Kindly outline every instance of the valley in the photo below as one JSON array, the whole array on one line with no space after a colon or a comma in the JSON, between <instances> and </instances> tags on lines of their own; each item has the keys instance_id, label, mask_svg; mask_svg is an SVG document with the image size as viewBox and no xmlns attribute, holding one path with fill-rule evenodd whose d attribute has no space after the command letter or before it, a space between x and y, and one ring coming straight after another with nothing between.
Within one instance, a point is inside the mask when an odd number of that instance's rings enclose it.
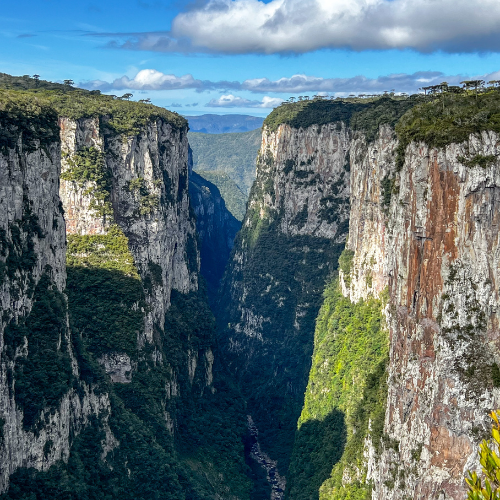
<instances>
[{"instance_id":1,"label":"valley","mask_svg":"<svg viewBox=\"0 0 500 500\"><path fill-rule=\"evenodd\" d=\"M2 74L0 89L0 500L98 499L219 500L461 500L467 497L466 472L480 469L477 449L490 432L489 412L500 407L500 363L499 336L500 92L497 87L422 95L290 100L275 108L255 130L228 133L204 118L216 133L192 132L186 118L163 108L58 84Z\"/></svg>"}]
</instances>

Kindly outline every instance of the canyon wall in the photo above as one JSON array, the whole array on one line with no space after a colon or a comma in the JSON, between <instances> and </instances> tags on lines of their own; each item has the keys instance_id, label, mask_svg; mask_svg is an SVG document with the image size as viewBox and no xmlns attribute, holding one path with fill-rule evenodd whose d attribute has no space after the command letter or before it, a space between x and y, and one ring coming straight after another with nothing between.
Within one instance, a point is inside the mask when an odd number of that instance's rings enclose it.
<instances>
[{"instance_id":1,"label":"canyon wall","mask_svg":"<svg viewBox=\"0 0 500 500\"><path fill-rule=\"evenodd\" d=\"M65 245L65 221L59 196L60 148L56 115L49 107L41 107L30 117L35 123L38 119L46 124L43 131L25 129L29 103L21 99L19 115L2 113L0 120L0 133L3 139L0 155L0 298L2 312L0 326L0 492L7 488L10 475L19 467L47 470L59 460L68 460L73 437L93 418L100 416L108 438L110 433L106 415L110 406L107 394L97 393L81 379L78 355L74 350L72 335L68 325L68 312L64 293L66 285Z\"/></svg>"},{"instance_id":2,"label":"canyon wall","mask_svg":"<svg viewBox=\"0 0 500 500\"><path fill-rule=\"evenodd\" d=\"M466 471L478 467L477 451L479 443L489 434L489 412L500 405L498 369L499 354L498 335L498 240L499 136L487 131L470 135L467 141L435 149L422 143L412 143L407 147L403 168L394 179L394 188L386 224L389 233L384 264L391 299L387 311L391 340L385 432L398 446L383 451L375 476L374 498L410 498L462 499L465 494L463 479ZM480 157L491 158L488 166L473 163Z\"/></svg>"},{"instance_id":3,"label":"canyon wall","mask_svg":"<svg viewBox=\"0 0 500 500\"><path fill-rule=\"evenodd\" d=\"M336 499L351 495L369 495L374 499L463 499L467 494L464 480L467 470L479 470L477 452L480 441L489 436L489 413L500 406L498 367L497 269L498 237L498 134L487 130L471 134L464 141L435 146L417 141L402 143L391 126L382 124L376 136L369 140L363 130L354 131L350 149L350 207L348 244L339 261L339 278L328 287L317 323L312 367L304 407L299 421L290 471L289 498L303 498L303 491L317 491L321 499ZM312 442L307 433L316 421L315 435L323 433L338 444L333 449ZM304 473L299 464L312 459L331 465Z\"/></svg>"},{"instance_id":4,"label":"canyon wall","mask_svg":"<svg viewBox=\"0 0 500 500\"><path fill-rule=\"evenodd\" d=\"M488 436L489 412L499 406L497 253L498 135L483 124L478 131L464 135L464 126L439 122L446 113L474 117L480 107L471 97L456 103L450 111L430 99L340 103L321 102L286 104L297 114L275 110L266 121L257 174L245 219L222 288L222 308L229 302L234 312L219 314L226 358L245 390L254 433L259 430L259 449L280 479L270 498L283 498L304 499L317 495L322 499L358 498L389 499L462 499L466 494L464 479L467 470L478 469L477 448L482 439ZM287 276L299 276L299 269L285 237L325 237L331 248L342 241L348 224L349 232L346 247L338 260L338 277L325 273L323 282L329 277L317 320L287 329L286 314L293 310L295 319L301 318L301 294L278 274L283 262L291 263ZM292 416L305 388L300 374L311 366L297 428L287 427L284 416ZM421 139L427 127L436 127L428 140ZM311 247L303 243L302 260ZM295 433L293 447L287 448L291 434ZM281 453L273 447L279 441ZM481 106L497 106L492 101Z\"/></svg>"},{"instance_id":5,"label":"canyon wall","mask_svg":"<svg viewBox=\"0 0 500 500\"><path fill-rule=\"evenodd\" d=\"M72 89L45 100L29 93L0 92L0 98L10 112L2 114L1 200L0 265L2 312L0 437L1 489L7 499L15 498L19 491L34 498L91 498L95 492L117 498L158 498L167 499L231 497L243 499L249 486L244 472L243 445L237 437L244 433L245 417L241 400L229 381L214 372L215 321L199 283L200 262L194 213L189 197L187 122L171 112L145 104L133 103ZM47 113L25 119L39 105Z\"/></svg>"},{"instance_id":6,"label":"canyon wall","mask_svg":"<svg viewBox=\"0 0 500 500\"><path fill-rule=\"evenodd\" d=\"M343 247L348 226L349 168L346 154L350 138L346 128L332 124L321 127L313 126L302 131L283 124L275 130L264 129L261 147L257 161L257 177L248 200L248 209L222 284L218 310L218 320L222 333L220 339L225 361L239 381L243 393L247 400L250 419L258 431L262 453L268 454L269 460L278 462L276 471L285 477L294 436L295 423L300 413L311 358L314 323L320 304L325 281L334 268ZM284 480L273 485L274 490L282 489Z\"/></svg>"},{"instance_id":7,"label":"canyon wall","mask_svg":"<svg viewBox=\"0 0 500 500\"><path fill-rule=\"evenodd\" d=\"M190 171L189 178L189 191L191 202L196 218L196 226L199 240L200 258L201 262L200 271L207 283L209 298L214 299L218 289L233 247L236 235L242 225L229 211L216 185L208 181L196 172Z\"/></svg>"}]
</instances>

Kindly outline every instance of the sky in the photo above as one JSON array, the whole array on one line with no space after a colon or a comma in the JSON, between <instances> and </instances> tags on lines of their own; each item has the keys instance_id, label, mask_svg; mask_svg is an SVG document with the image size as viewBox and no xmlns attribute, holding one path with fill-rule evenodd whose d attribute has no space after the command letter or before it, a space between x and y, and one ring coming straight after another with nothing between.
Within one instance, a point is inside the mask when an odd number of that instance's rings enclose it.
<instances>
[{"instance_id":1,"label":"sky","mask_svg":"<svg viewBox=\"0 0 500 500\"><path fill-rule=\"evenodd\" d=\"M372 94L392 91L413 93L420 87L445 81L456 84L465 79L478 78L489 80L500 79L500 0L110 0L82 0L75 2L52 0L9 0L3 3L0 16L0 71L14 75L39 74L42 79L56 81L71 79L79 86L116 95L132 92L134 99L150 98L153 103L187 115L240 113L263 117L289 96Z\"/></svg>"}]
</instances>

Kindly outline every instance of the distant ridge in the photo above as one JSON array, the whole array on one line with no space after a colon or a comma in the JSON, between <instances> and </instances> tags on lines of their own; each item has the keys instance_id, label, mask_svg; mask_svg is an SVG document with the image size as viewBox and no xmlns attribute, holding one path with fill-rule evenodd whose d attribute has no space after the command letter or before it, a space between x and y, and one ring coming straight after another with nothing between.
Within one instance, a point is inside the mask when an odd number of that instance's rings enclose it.
<instances>
[{"instance_id":1,"label":"distant ridge","mask_svg":"<svg viewBox=\"0 0 500 500\"><path fill-rule=\"evenodd\" d=\"M194 116L185 116L189 123L190 131L212 134L232 133L241 132L246 132L261 128L264 120L264 117L259 117L247 115L226 115L204 114L206 115Z\"/></svg>"}]
</instances>

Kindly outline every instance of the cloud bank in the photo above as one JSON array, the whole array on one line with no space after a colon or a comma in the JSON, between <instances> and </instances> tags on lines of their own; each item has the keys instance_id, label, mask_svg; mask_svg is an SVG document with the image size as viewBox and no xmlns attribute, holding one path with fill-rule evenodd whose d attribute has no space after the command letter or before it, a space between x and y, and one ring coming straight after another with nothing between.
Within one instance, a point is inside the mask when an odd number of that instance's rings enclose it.
<instances>
[{"instance_id":1,"label":"cloud bank","mask_svg":"<svg viewBox=\"0 0 500 500\"><path fill-rule=\"evenodd\" d=\"M199 92L215 90L225 92L248 91L255 93L287 93L291 94L306 93L375 93L394 89L398 92L415 92L419 87L437 84L445 80L450 84L457 84L470 75L446 75L442 72L430 71L422 71L411 74L394 74L372 78L357 76L350 78L326 78L304 75L295 75L274 80L263 78L249 79L242 82L212 81L195 79L192 75L177 76L163 73L153 69L140 70L134 78L123 76L111 82L96 80L79 83L80 86L91 90L98 89L105 92L115 90L157 91L165 90L193 89ZM500 72L483 75L473 75L487 81L500 78Z\"/></svg>"},{"instance_id":2,"label":"cloud bank","mask_svg":"<svg viewBox=\"0 0 500 500\"><path fill-rule=\"evenodd\" d=\"M175 16L170 31L120 34L98 34L111 39L108 46L126 49L165 52L239 54L251 53L264 54L298 54L323 49L381 50L410 48L422 52L443 51L452 53L500 51L500 2L496 0L345 0L272 0L267 3L257 0L206 0Z\"/></svg>"}]
</instances>

